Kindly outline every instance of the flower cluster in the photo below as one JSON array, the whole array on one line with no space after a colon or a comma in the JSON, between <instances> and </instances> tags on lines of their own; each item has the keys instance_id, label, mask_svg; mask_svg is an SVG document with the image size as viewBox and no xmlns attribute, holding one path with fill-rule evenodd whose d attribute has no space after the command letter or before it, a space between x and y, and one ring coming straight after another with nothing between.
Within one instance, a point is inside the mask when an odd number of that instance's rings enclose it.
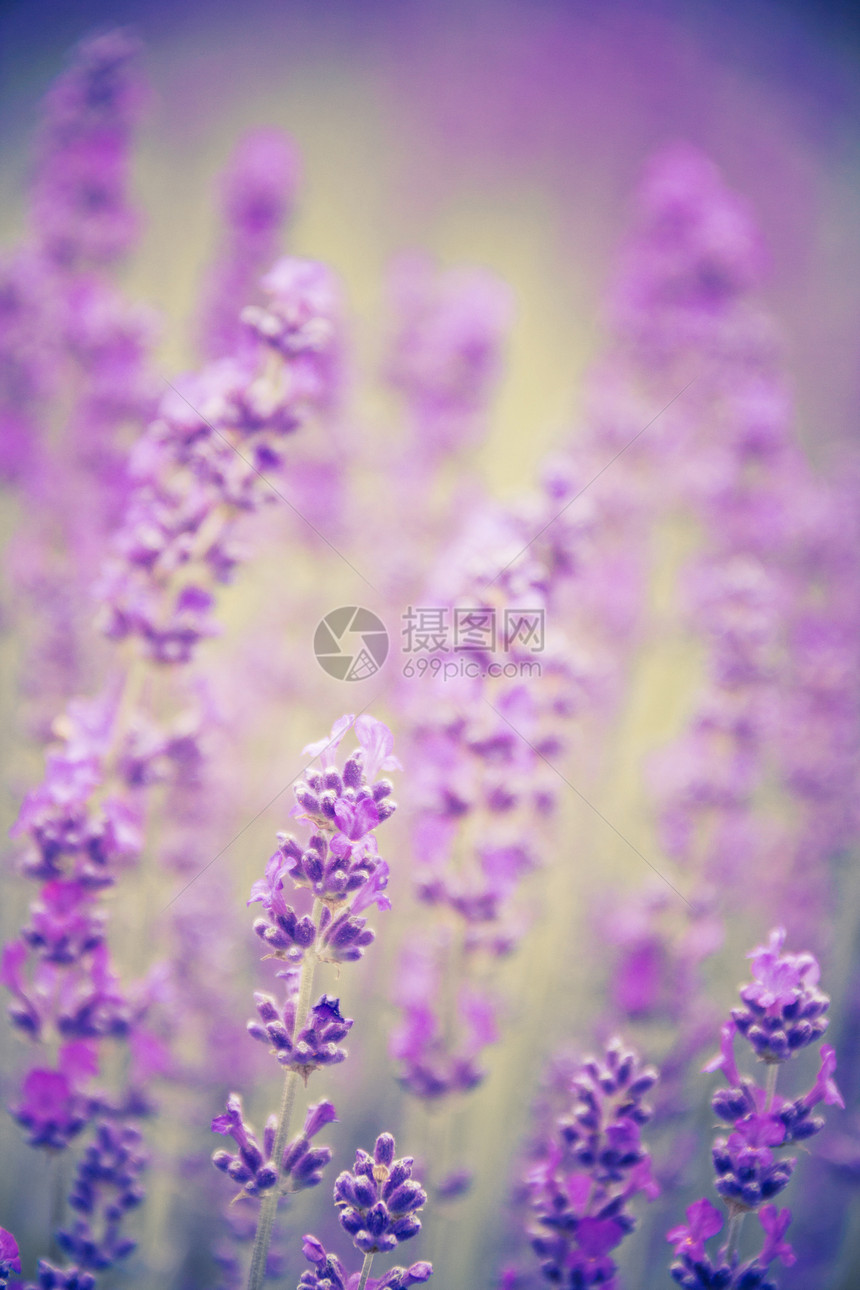
<instances>
[{"instance_id":1,"label":"flower cluster","mask_svg":"<svg viewBox=\"0 0 860 1290\"><path fill-rule=\"evenodd\" d=\"M392 291L399 325L388 358L386 376L406 403L411 418L418 460L456 449L460 450L476 438L490 396L499 378L502 343L510 327L512 302L508 286L487 272L460 270L436 274L431 263L420 257L410 256L399 259L392 274Z\"/></svg>"},{"instance_id":2,"label":"flower cluster","mask_svg":"<svg viewBox=\"0 0 860 1290\"><path fill-rule=\"evenodd\" d=\"M787 1267L794 1263L795 1257L791 1246L782 1239L792 1217L788 1209L779 1210L773 1205L764 1205L756 1213L764 1236L762 1248L756 1257L739 1265L736 1257L730 1258L726 1245L720 1251L716 1262L712 1262L705 1251L705 1242L723 1230L723 1215L704 1197L686 1210L687 1222L672 1229L667 1233L667 1240L673 1244L677 1261L671 1268L672 1278L686 1290L712 1290L713 1286L725 1290L776 1290L776 1284L768 1275L769 1266L778 1257Z\"/></svg>"},{"instance_id":3,"label":"flower cluster","mask_svg":"<svg viewBox=\"0 0 860 1290\"><path fill-rule=\"evenodd\" d=\"M758 1057L766 1062L781 1062L819 1039L827 1027L826 1013L829 1007L830 999L817 988L820 972L817 960L811 953L796 954L783 953L786 930L780 927L771 932L767 946L760 947L750 955L754 981L742 987L739 993L744 1007L732 1009L734 1027L750 1044Z\"/></svg>"},{"instance_id":4,"label":"flower cluster","mask_svg":"<svg viewBox=\"0 0 860 1290\"><path fill-rule=\"evenodd\" d=\"M145 94L136 68L138 44L122 31L111 31L80 44L72 68L56 82L47 100L47 110L40 141L38 165L32 196L33 224L48 255L64 265L109 263L124 252L137 229L137 216L128 203L129 139Z\"/></svg>"},{"instance_id":5,"label":"flower cluster","mask_svg":"<svg viewBox=\"0 0 860 1290\"><path fill-rule=\"evenodd\" d=\"M277 496L265 475L283 464L283 439L331 403L337 378L338 293L330 271L311 261L282 260L263 282L269 302L247 324L257 338L239 358L217 361L191 380L179 383L162 399L157 416L133 450L130 469L135 492L100 585L103 631L113 640L139 639L147 655L160 663L187 663L199 641L215 632L212 614L215 587L230 580L238 559L232 533L240 516L254 511ZM285 328L290 340L275 341Z\"/></svg>"},{"instance_id":6,"label":"flower cluster","mask_svg":"<svg viewBox=\"0 0 860 1290\"><path fill-rule=\"evenodd\" d=\"M276 257L279 235L292 210L297 180L298 158L289 140L275 129L258 129L245 135L234 150L221 180L222 242L204 291L200 318L201 346L206 358L212 360L230 356L247 343L247 335L240 321L241 311L256 295L258 279Z\"/></svg>"},{"instance_id":7,"label":"flower cluster","mask_svg":"<svg viewBox=\"0 0 860 1290\"><path fill-rule=\"evenodd\" d=\"M97 1125L92 1143L87 1147L79 1164L69 1198L69 1204L80 1216L70 1228L64 1228L57 1232L57 1244L82 1270L103 1271L129 1255L136 1247L135 1242L121 1234L121 1223L126 1213L140 1204L145 1195L138 1181L146 1165L146 1158L141 1151L141 1134L132 1126L103 1121Z\"/></svg>"},{"instance_id":8,"label":"flower cluster","mask_svg":"<svg viewBox=\"0 0 860 1290\"><path fill-rule=\"evenodd\" d=\"M819 1074L809 1091L791 1100L775 1093L778 1066L818 1040L826 1027L829 999L817 987L820 967L812 954L783 953L786 931L779 927L771 932L767 944L751 952L754 981L739 988L744 1007L733 1010L732 1017L723 1027L719 1054L704 1067L705 1071L721 1070L728 1084L713 1095L712 1106L719 1118L733 1126L730 1135L717 1137L712 1150L716 1190L726 1203L731 1220L729 1237L713 1262L703 1243L723 1228L722 1216L705 1198L687 1209L688 1224L672 1229L666 1237L674 1243L677 1260L671 1268L672 1277L687 1290L703 1290L716 1284L734 1290L753 1290L772 1286L765 1273L777 1255L786 1263L793 1261L790 1247L781 1241L792 1216L787 1208L778 1212L770 1202L789 1184L797 1158L776 1155L779 1148L809 1139L824 1127L824 1118L812 1113L819 1103L845 1106L833 1076L836 1064L834 1048L822 1044ZM756 1211L765 1234L763 1250L749 1262L739 1262L735 1235L744 1214ZM734 1052L735 1034L742 1035L769 1071L766 1088L739 1071Z\"/></svg>"},{"instance_id":9,"label":"flower cluster","mask_svg":"<svg viewBox=\"0 0 860 1290\"><path fill-rule=\"evenodd\" d=\"M311 1235L306 1235L303 1242L303 1254L312 1268L303 1272L297 1290L357 1290L361 1282L361 1275L358 1271L348 1274L339 1258L328 1253L320 1242ZM379 1278L367 1277L364 1282L364 1290L405 1290L409 1287L427 1282L432 1274L432 1265L425 1261L418 1261L407 1268L396 1266Z\"/></svg>"},{"instance_id":10,"label":"flower cluster","mask_svg":"<svg viewBox=\"0 0 860 1290\"><path fill-rule=\"evenodd\" d=\"M293 836L279 835L279 847L268 863L265 877L254 884L249 903L261 903L266 914L254 922L254 930L274 956L293 964L300 963L311 949L324 961L341 962L358 960L374 937L361 913L375 902L381 910L391 907L384 893L388 880L388 868L377 849L374 830L396 810L390 780L376 778L380 769L398 769L399 763L392 753L393 740L385 725L365 715L355 718L348 715L336 722L330 738L307 747L303 752L322 759L322 769L308 771L294 787L297 802L296 815L312 824L312 834L303 846ZM298 892L310 891L320 908L315 918L299 911L285 897L287 882ZM346 759L341 772L333 764L334 751L353 723L360 748Z\"/></svg>"},{"instance_id":11,"label":"flower cluster","mask_svg":"<svg viewBox=\"0 0 860 1290\"><path fill-rule=\"evenodd\" d=\"M298 996L297 972L287 972L290 985L286 1002L280 1011L273 996L259 992L254 995L259 1019L248 1023L248 1034L268 1044L281 1066L300 1073L306 1081L310 1072L321 1067L338 1064L346 1058L346 1051L339 1046L353 1025L353 1020L341 1016L338 999L324 994L310 1008L301 1027L296 1027Z\"/></svg>"},{"instance_id":12,"label":"flower cluster","mask_svg":"<svg viewBox=\"0 0 860 1290\"><path fill-rule=\"evenodd\" d=\"M303 844L284 834L263 879L254 884L248 904L261 903L265 912L254 928L274 958L291 964L277 973L287 981L286 1001L280 1008L272 995L260 991L254 996L259 1019L248 1024L249 1034L267 1044L287 1075L281 1115L269 1117L261 1145L243 1119L240 1096L231 1093L225 1114L212 1121L212 1130L235 1137L239 1153L215 1152L212 1163L240 1186L239 1196L261 1196L261 1208L252 1258L250 1287L255 1290L261 1285L279 1195L317 1183L330 1156L327 1148L311 1149L310 1137L334 1117L334 1108L326 1101L309 1110L302 1136L288 1143L290 1113L299 1077L306 1083L313 1070L341 1063L347 1055L341 1044L354 1023L341 1015L338 999L325 993L313 1003L312 983L317 964L358 959L374 936L358 912L376 903L381 910L391 908L384 894L389 870L378 850L374 831L395 812L389 781L376 778L381 770L399 769L389 728L369 715L347 715L336 721L330 736L303 749L321 768L307 770L295 786L294 817L310 825L310 838ZM352 728L360 746L337 769L336 750ZM314 897L309 914L286 902L286 883L293 885L296 903ZM395 1217L408 1226L407 1210L399 1209Z\"/></svg>"},{"instance_id":13,"label":"flower cluster","mask_svg":"<svg viewBox=\"0 0 860 1290\"><path fill-rule=\"evenodd\" d=\"M427 1201L426 1191L412 1177L413 1157L395 1158L395 1140L389 1132L378 1135L372 1156L359 1148L353 1171L343 1171L335 1182L334 1197L342 1227L350 1236L354 1245L365 1257L361 1272L347 1274L339 1258L328 1253L320 1241L312 1235L305 1235L302 1250L311 1267L300 1279L299 1290L359 1290L402 1290L427 1281L432 1273L432 1265L420 1260L407 1268L394 1267L380 1278L369 1278L372 1257L378 1252L389 1252L419 1232L421 1225L418 1213Z\"/></svg>"},{"instance_id":14,"label":"flower cluster","mask_svg":"<svg viewBox=\"0 0 860 1290\"><path fill-rule=\"evenodd\" d=\"M331 1159L331 1151L327 1146L313 1147L310 1141L328 1124L336 1119L335 1107L329 1102L323 1101L308 1108L302 1133L287 1144L277 1164L273 1158L277 1128L277 1116L269 1116L264 1130L262 1144L258 1141L252 1129L244 1120L241 1099L237 1094L231 1094L228 1100L226 1113L213 1119L211 1126L213 1131L233 1138L238 1148L236 1154L223 1150L215 1152L212 1158L215 1166L243 1188L239 1196L253 1197L280 1184L282 1192L294 1192L315 1186L321 1181L322 1171Z\"/></svg>"},{"instance_id":15,"label":"flower cluster","mask_svg":"<svg viewBox=\"0 0 860 1290\"><path fill-rule=\"evenodd\" d=\"M417 1215L428 1199L424 1190L412 1177L413 1157L394 1159L395 1141L391 1134L383 1133L377 1139L372 1156L358 1149L353 1172L343 1171L335 1181L334 1194L341 1225L350 1236L357 1249L365 1254L392 1250L400 1243L416 1235L421 1225Z\"/></svg>"},{"instance_id":16,"label":"flower cluster","mask_svg":"<svg viewBox=\"0 0 860 1290\"><path fill-rule=\"evenodd\" d=\"M612 1282L616 1266L611 1253L636 1225L627 1204L641 1192L650 1200L660 1192L652 1176L649 1153L641 1141L641 1129L652 1114L644 1099L657 1082L657 1072L616 1039L607 1046L604 1061L590 1058L577 1067L567 1082L565 1104L526 1170L524 1192L530 1212L528 1231L544 1279L577 1290Z\"/></svg>"}]
</instances>

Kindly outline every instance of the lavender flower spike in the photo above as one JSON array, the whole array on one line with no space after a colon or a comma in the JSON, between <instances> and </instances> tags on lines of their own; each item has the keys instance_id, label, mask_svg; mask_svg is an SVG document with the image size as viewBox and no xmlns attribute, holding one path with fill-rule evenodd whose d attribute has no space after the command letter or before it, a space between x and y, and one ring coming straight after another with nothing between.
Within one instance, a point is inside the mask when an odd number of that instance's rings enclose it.
<instances>
[{"instance_id":1,"label":"lavender flower spike","mask_svg":"<svg viewBox=\"0 0 860 1290\"><path fill-rule=\"evenodd\" d=\"M247 1290L260 1290L266 1274L267 1258L279 1195L318 1183L331 1154L328 1148L311 1148L310 1138L335 1115L328 1102L309 1109L302 1135L288 1142L299 1079L306 1083L313 1070L341 1063L347 1055L341 1044L354 1023L340 1013L339 998L324 993L313 1002L316 964L357 960L375 937L363 915L374 903L381 911L391 907L385 895L389 869L379 853L374 832L395 811L389 780L376 778L379 771L399 769L389 728L364 713L358 720L348 714L336 721L329 738L310 745L304 750L319 761L320 769L310 768L295 786L296 805L291 813L311 836L301 839L280 833L278 850L269 860L264 878L255 883L248 903L261 903L264 913L253 926L272 957L286 965L276 974L288 983L283 1006L266 991L255 994L258 1019L247 1024L251 1036L265 1043L287 1073L279 1114L268 1119L261 1144L244 1120L240 1096L231 1093L225 1114L212 1120L213 1131L233 1137L239 1151L216 1151L212 1163L240 1185L240 1197L261 1199ZM413 1211L426 1199L415 1183L406 1188L409 1160L391 1166L398 1183L371 1200L373 1215L352 1209L368 1250L389 1249L420 1227ZM307 319L289 311L280 318L280 343L289 349ZM388 1179L394 1141L384 1136L377 1142L379 1180ZM352 728L360 746L338 767L334 753Z\"/></svg>"},{"instance_id":2,"label":"lavender flower spike","mask_svg":"<svg viewBox=\"0 0 860 1290\"><path fill-rule=\"evenodd\" d=\"M301 1277L298 1290L402 1290L427 1281L432 1274L432 1265L421 1260L407 1268L395 1267L378 1279L369 1277L372 1261L377 1252L393 1250L400 1243L416 1235L422 1226L417 1214L427 1201L425 1190L412 1177L413 1157L395 1158L395 1141L391 1133L383 1133L377 1138L372 1156L359 1148L353 1171L342 1171L335 1183L334 1198L342 1226L364 1258L361 1270L348 1274L337 1257L328 1253L317 1237L306 1235L303 1242L303 1252L311 1267Z\"/></svg>"},{"instance_id":3,"label":"lavender flower spike","mask_svg":"<svg viewBox=\"0 0 860 1290\"><path fill-rule=\"evenodd\" d=\"M428 1199L423 1188L412 1179L413 1157L394 1160L395 1143L392 1134L384 1133L377 1138L372 1157L362 1150L357 1150L354 1171L341 1172L335 1184L334 1195L341 1225L351 1237L356 1248L365 1254L392 1250L400 1243L417 1234L421 1225L417 1215Z\"/></svg>"},{"instance_id":4,"label":"lavender flower spike","mask_svg":"<svg viewBox=\"0 0 860 1290\"><path fill-rule=\"evenodd\" d=\"M652 1114L643 1099L659 1078L655 1069L642 1066L638 1057L615 1039L608 1045L604 1062L590 1059L581 1064L568 1082L568 1098L545 1141L527 1169L525 1184L532 1216L528 1229L532 1247L540 1262L541 1273L548 1282L582 1289L613 1284L616 1265L611 1253L636 1225L627 1203L641 1191L650 1200L660 1192L651 1172L650 1157L641 1141L640 1130Z\"/></svg>"},{"instance_id":5,"label":"lavender flower spike","mask_svg":"<svg viewBox=\"0 0 860 1290\"><path fill-rule=\"evenodd\" d=\"M751 952L754 981L739 988L743 1007L732 1010L732 1019L722 1026L720 1053L703 1068L707 1072L721 1071L729 1083L714 1094L711 1105L718 1117L732 1125L729 1135L716 1137L712 1150L716 1190L728 1207L729 1223L726 1240L713 1259L705 1243L723 1229L723 1215L704 1197L687 1208L687 1221L666 1233L677 1257L670 1270L672 1278L686 1290L776 1290L767 1270L777 1257L787 1266L794 1262L794 1252L784 1237L792 1216L789 1209L778 1210L770 1201L788 1185L796 1165L796 1158L776 1155L784 1147L816 1135L824 1126L824 1118L811 1113L819 1103L845 1106L834 1077L836 1060L834 1048L822 1044L820 1070L809 1091L791 1100L775 1093L779 1065L822 1036L829 999L818 988L819 966L813 955L784 953L785 930L780 928L771 931L767 945ZM741 1264L737 1249L741 1223L748 1212L756 1212L765 1238L759 1254ZM740 1032L767 1070L766 1087L760 1087L751 1077L741 1074L735 1058L734 1039Z\"/></svg>"}]
</instances>

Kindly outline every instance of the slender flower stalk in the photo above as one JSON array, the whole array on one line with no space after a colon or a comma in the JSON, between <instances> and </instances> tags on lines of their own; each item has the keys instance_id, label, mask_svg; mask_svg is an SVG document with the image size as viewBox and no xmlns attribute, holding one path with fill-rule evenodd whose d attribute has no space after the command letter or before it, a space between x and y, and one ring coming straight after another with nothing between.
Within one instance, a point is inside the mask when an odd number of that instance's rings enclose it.
<instances>
[{"instance_id":1,"label":"slender flower stalk","mask_svg":"<svg viewBox=\"0 0 860 1290\"><path fill-rule=\"evenodd\" d=\"M362 913L375 903L381 911L391 907L385 895L389 870L376 847L375 830L395 812L390 780L377 777L381 770L399 769L391 733L383 723L365 714L338 719L329 736L304 750L320 767L308 770L294 787L297 804L292 813L311 833L303 843L291 835L279 834L279 847L267 865L265 877L254 884L249 904L260 902L264 911L253 927L272 957L283 964L277 975L286 982L286 1000L280 1007L272 994L255 994L258 1019L249 1023L249 1034L266 1044L286 1073L279 1113L269 1119L262 1153L242 1120L239 1096L231 1093L227 1114L212 1121L214 1131L232 1133L240 1147L239 1158L217 1152L213 1162L241 1185L239 1197L261 1196L248 1282L248 1290L259 1290L263 1282L279 1198L295 1188L294 1147L288 1141L300 1079L305 1086L312 1071L344 1061L346 1054L341 1044L354 1023L340 1014L339 1000L325 994L312 1003L317 962L340 963L358 960L375 937ZM353 727L360 747L337 769L334 753ZM335 1114L333 1108L323 1117L311 1111L304 1132L307 1138ZM317 1167L301 1183L307 1187L319 1181ZM296 905L286 903L288 883L294 888ZM309 913L301 913L301 904L313 900Z\"/></svg>"}]
</instances>

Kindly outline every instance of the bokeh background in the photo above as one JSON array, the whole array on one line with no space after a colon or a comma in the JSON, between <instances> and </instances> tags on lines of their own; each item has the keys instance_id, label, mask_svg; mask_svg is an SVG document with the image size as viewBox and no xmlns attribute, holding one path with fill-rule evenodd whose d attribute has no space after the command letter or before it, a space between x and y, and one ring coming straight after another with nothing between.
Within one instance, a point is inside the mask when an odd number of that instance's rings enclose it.
<instances>
[{"instance_id":1,"label":"bokeh background","mask_svg":"<svg viewBox=\"0 0 860 1290\"><path fill-rule=\"evenodd\" d=\"M30 146L39 101L75 41L97 28L128 24L142 37L152 94L141 130L133 183L147 222L140 246L121 276L125 289L161 314L159 363L171 376L194 363L193 324L201 281L216 244L215 178L242 132L259 124L283 127L299 144L304 175L289 247L331 264L345 282L357 373L374 373L385 334L385 267L403 249L426 249L444 265L465 263L489 267L512 287L517 311L491 428L471 462L492 495L510 499L532 480L546 451L566 440L581 408L583 376L601 349L606 294L642 167L653 152L679 139L706 151L749 205L766 244L770 267L763 295L779 329L796 405L796 431L813 461L824 468L856 440L860 358L860 24L850 5L737 3L366 2L54 3L32 0L0 9L0 243L11 246L22 233ZM517 1031L496 1058L488 1085L448 1131L482 1160L482 1183L456 1217L429 1235L440 1287L491 1286L512 1162L544 1058L562 1040L587 1035L596 1000L585 995L572 910L584 910L581 887L643 879L636 859L572 796L563 821L565 840L588 863L555 875L552 897L535 895L544 923L504 981L516 1003ZM606 816L651 855L657 853L642 775L643 758L683 727L698 663L675 623L678 639L660 639L640 658L636 690L611 759L590 787ZM286 707L277 725L249 732L237 774L250 818L299 767L298 748L328 729L335 715L368 702L313 673L312 708ZM171 1230L170 1210L194 1183L177 1175L156 1194L144 1217L143 1259L116 1274L116 1284L194 1285L188 1239ZM378 1091L391 1016L380 1002L374 1018L363 1018L362 1052L331 1096L351 1101L342 1141L363 1141L378 1129ZM45 1179L4 1123L4 1187L10 1212L21 1217L43 1204ZM283 821L274 809L255 822L225 857L237 893L246 892ZM282 591L284 567L271 556L226 605L234 636ZM16 733L7 739L4 822L13 820L21 792L36 780L39 758ZM290 570L303 594L322 565L332 607L356 592L348 570L316 549ZM394 1119L431 1152L442 1128L409 1105L390 1078L382 1101ZM266 688L228 639L217 662L242 707ZM356 378L356 421L376 427L377 451L386 452L390 424L380 417L372 380ZM715 997L727 996L753 928L737 927L714 973ZM383 981L395 952L381 944L379 965L342 983L345 1011L356 1016L370 981ZM12 732L22 646L4 640L3 711ZM178 1120L205 1126L214 1109L187 1098L158 1150L176 1162L187 1144L170 1140ZM857 1215L832 1269L832 1290L856 1285ZM5 939L20 921L26 895L11 878L3 915ZM294 628L312 670L309 621ZM850 942L852 908L833 936ZM161 909L159 892L141 888L155 917ZM246 819L224 819L225 845ZM625 1285L651 1290L633 1265ZM561 1021L548 1030L533 1001ZM15 504L4 505L4 528L16 523ZM707 1151L702 1140L701 1184L707 1186ZM364 482L368 507L373 501L373 476Z\"/></svg>"}]
</instances>

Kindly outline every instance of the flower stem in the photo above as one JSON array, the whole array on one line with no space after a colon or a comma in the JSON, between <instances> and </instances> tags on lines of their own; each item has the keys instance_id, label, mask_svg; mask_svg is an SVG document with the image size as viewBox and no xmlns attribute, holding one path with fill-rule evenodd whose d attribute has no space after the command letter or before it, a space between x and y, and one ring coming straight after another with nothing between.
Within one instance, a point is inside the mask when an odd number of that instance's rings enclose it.
<instances>
[{"instance_id":1,"label":"flower stem","mask_svg":"<svg viewBox=\"0 0 860 1290\"><path fill-rule=\"evenodd\" d=\"M765 1112L767 1113L771 1108L774 1098L779 1068L779 1064L775 1062L768 1065L766 1080L766 1099Z\"/></svg>"},{"instance_id":2,"label":"flower stem","mask_svg":"<svg viewBox=\"0 0 860 1290\"><path fill-rule=\"evenodd\" d=\"M272 1231L280 1191L276 1185L262 1197L247 1286L249 1290L262 1290ZM291 1070L286 1074L272 1157L280 1173L283 1152L289 1137L290 1125L300 1078L298 1072ZM294 1034L300 1030L309 1012L317 957L313 945L306 953L302 963L294 1028ZM320 902L315 902L312 917L315 924L319 922Z\"/></svg>"},{"instance_id":3,"label":"flower stem","mask_svg":"<svg viewBox=\"0 0 860 1290\"><path fill-rule=\"evenodd\" d=\"M726 1256L730 1259L739 1245L741 1228L745 1214L743 1210L737 1210L731 1214L727 1235L726 1250Z\"/></svg>"},{"instance_id":4,"label":"flower stem","mask_svg":"<svg viewBox=\"0 0 860 1290\"><path fill-rule=\"evenodd\" d=\"M373 1257L373 1253L366 1253L364 1257L358 1289L359 1290L364 1290L370 1273Z\"/></svg>"}]
</instances>

